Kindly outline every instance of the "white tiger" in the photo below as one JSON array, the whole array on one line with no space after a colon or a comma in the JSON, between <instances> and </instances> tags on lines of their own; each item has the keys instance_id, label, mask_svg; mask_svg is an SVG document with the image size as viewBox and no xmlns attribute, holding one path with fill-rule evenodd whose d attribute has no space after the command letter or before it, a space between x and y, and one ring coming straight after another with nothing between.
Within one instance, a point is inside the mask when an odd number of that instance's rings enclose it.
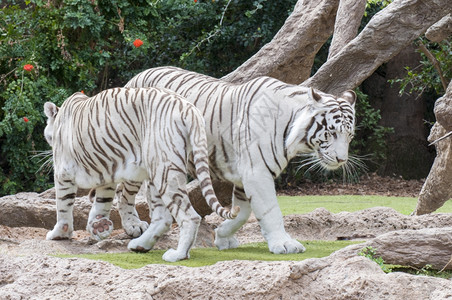
<instances>
[{"instance_id":1,"label":"white tiger","mask_svg":"<svg viewBox=\"0 0 452 300\"><path fill-rule=\"evenodd\" d=\"M64 239L71 238L73 227L73 207L77 188L96 188L95 200L89 215L87 228L98 240L107 237L113 228L109 216L116 185L121 182L127 188L140 186L143 180L149 180L156 197L152 200L154 205L165 207L163 219L168 221L158 228L151 226L138 238L131 241L128 246L130 250L145 251L151 249L159 235L168 230L174 217L180 228L180 236L177 250L169 249L163 256L164 260L175 261L189 257L189 251L196 237L200 219L190 204L186 190L186 169L188 153L192 153L195 165L194 176L198 178L205 198L214 211L224 218L233 218L237 213L224 208L219 204L211 184L204 120L197 108L174 93L167 90L156 88L117 88L104 91L92 97L77 93L66 99L61 108L50 102L45 103L44 110L48 119L44 134L48 142L52 146L57 209L57 223L52 231L47 234L47 239ZM133 207L122 207L122 217L128 213L136 213ZM138 226L144 226L137 217ZM159 216L154 213L153 217L157 220Z\"/></svg>"},{"instance_id":2,"label":"white tiger","mask_svg":"<svg viewBox=\"0 0 452 300\"><path fill-rule=\"evenodd\" d=\"M287 84L269 77L259 77L243 84L237 85L196 73L173 67L160 67L147 70L137 75L127 83L125 87L160 87L169 89L181 95L196 106L202 113L206 121L207 137L209 148L209 160L212 176L234 184L232 204L240 207L240 212L235 219L224 221L216 230L215 244L220 249L236 248L239 244L234 234L247 220L253 211L261 227L262 233L268 243L269 250L274 253L296 253L305 251L304 246L286 233L281 212L277 202L274 180L285 168L291 159L299 155L307 154L312 155L311 163L320 165L326 169L336 169L345 165L348 159L348 148L354 134L356 94L352 91L347 91L338 97L316 91L310 88Z\"/></svg>"}]
</instances>

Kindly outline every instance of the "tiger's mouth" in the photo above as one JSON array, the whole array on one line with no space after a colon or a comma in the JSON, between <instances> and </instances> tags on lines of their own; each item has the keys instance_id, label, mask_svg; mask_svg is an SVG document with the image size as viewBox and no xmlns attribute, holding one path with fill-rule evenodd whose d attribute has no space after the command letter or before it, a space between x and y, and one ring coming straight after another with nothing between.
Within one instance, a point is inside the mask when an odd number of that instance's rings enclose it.
<instances>
[{"instance_id":1,"label":"tiger's mouth","mask_svg":"<svg viewBox=\"0 0 452 300\"><path fill-rule=\"evenodd\" d=\"M337 157L333 157L325 153L317 152L317 155L320 160L320 165L321 163L322 167L328 170L335 170L341 167L346 164L348 159L338 159Z\"/></svg>"}]
</instances>

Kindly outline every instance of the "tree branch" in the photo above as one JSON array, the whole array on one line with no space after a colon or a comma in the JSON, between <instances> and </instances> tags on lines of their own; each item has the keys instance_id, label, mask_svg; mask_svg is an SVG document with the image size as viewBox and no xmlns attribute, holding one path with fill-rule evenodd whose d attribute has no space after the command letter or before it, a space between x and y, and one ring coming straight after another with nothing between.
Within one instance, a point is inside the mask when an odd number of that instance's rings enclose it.
<instances>
[{"instance_id":1,"label":"tree branch","mask_svg":"<svg viewBox=\"0 0 452 300\"><path fill-rule=\"evenodd\" d=\"M421 35L433 24L452 11L452 2L448 0L396 0L374 16L362 32L339 52L322 66L313 77L306 81L301 85L313 87L328 93L338 94L345 90L354 88L371 75L380 65L389 60L415 39Z\"/></svg>"},{"instance_id":2,"label":"tree branch","mask_svg":"<svg viewBox=\"0 0 452 300\"><path fill-rule=\"evenodd\" d=\"M452 34L452 15L450 14L441 19L441 20L434 24L429 28L425 34L426 38L433 42L440 42L448 37Z\"/></svg>"},{"instance_id":3,"label":"tree branch","mask_svg":"<svg viewBox=\"0 0 452 300\"><path fill-rule=\"evenodd\" d=\"M439 76L445 93L446 89L447 91L447 86L448 84L446 80L443 75L440 65L438 61L435 57L426 47L421 41L420 43L418 43L419 50L423 53L432 64Z\"/></svg>"},{"instance_id":4,"label":"tree branch","mask_svg":"<svg viewBox=\"0 0 452 300\"><path fill-rule=\"evenodd\" d=\"M330 48L329 49L328 59L329 59L339 52L346 44L356 37L361 21L365 11L367 0L340 0L340 1L334 28L334 33Z\"/></svg>"},{"instance_id":5,"label":"tree branch","mask_svg":"<svg viewBox=\"0 0 452 300\"><path fill-rule=\"evenodd\" d=\"M293 83L297 84L309 78L316 53L331 35L333 31L336 12L340 0L299 0L295 6L294 10L283 26L275 36L272 41L265 45L253 56L234 71L221 79L236 83L241 83L259 76L270 76L289 83Z\"/></svg>"}]
</instances>

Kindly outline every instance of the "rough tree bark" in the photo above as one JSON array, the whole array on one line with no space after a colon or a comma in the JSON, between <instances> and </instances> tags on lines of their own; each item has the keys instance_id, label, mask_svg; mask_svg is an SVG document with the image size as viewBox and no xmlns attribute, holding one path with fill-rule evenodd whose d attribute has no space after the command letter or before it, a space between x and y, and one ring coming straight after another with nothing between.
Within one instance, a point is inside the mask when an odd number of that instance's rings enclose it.
<instances>
[{"instance_id":1,"label":"rough tree bark","mask_svg":"<svg viewBox=\"0 0 452 300\"><path fill-rule=\"evenodd\" d=\"M221 79L236 83L244 82L258 76L271 76L289 83L301 83L306 86L311 86L328 93L339 94L345 90L357 87L361 82L372 74L376 68L396 55L411 42L422 34L433 24L452 12L452 2L448 0L396 0L386 8L374 16L362 32L345 46L335 55L324 64L313 77L308 79L315 56L317 52L333 31L334 21L339 4L339 0L323 0L319 2L311 0L298 0L293 12L284 25L271 41L241 66ZM195 207L204 203L199 191L196 184L192 184L189 190L189 196L192 203ZM358 1L353 14L356 18L362 19L358 12L362 9L363 1ZM222 193L220 200L223 204L230 204L231 195L227 193ZM232 184L217 182L216 185L226 191L232 191ZM337 18L345 18L347 9L342 9ZM336 25L337 34L341 35L339 25ZM342 0L345 8L350 1Z\"/></svg>"},{"instance_id":2,"label":"rough tree bark","mask_svg":"<svg viewBox=\"0 0 452 300\"><path fill-rule=\"evenodd\" d=\"M452 197L452 136L436 143L437 155L427 178L419 195L417 206L413 214L418 215L430 213L438 209L448 200ZM434 111L437 121L432 129L428 141L432 142L443 136L448 132L452 130L452 82L450 82L446 94L436 102Z\"/></svg>"},{"instance_id":3,"label":"rough tree bark","mask_svg":"<svg viewBox=\"0 0 452 300\"><path fill-rule=\"evenodd\" d=\"M328 60L335 55L346 45L352 40L356 37L361 21L363 15L365 11L367 0L341 0L339 6L335 23L334 29L334 33L330 48L329 49Z\"/></svg>"},{"instance_id":4,"label":"rough tree bark","mask_svg":"<svg viewBox=\"0 0 452 300\"><path fill-rule=\"evenodd\" d=\"M299 0L296 5L292 13L283 26L275 36L272 41L265 45L253 56L234 71L221 79L236 83L241 83L252 79L259 76L270 76L288 83L298 84L309 78L316 53L327 40L333 32L335 16L339 4L339 0Z\"/></svg>"},{"instance_id":5,"label":"rough tree bark","mask_svg":"<svg viewBox=\"0 0 452 300\"><path fill-rule=\"evenodd\" d=\"M435 42L439 42L445 39L451 35L452 35L452 15L450 13L439 21L430 27L425 34L425 35L430 41Z\"/></svg>"},{"instance_id":6,"label":"rough tree bark","mask_svg":"<svg viewBox=\"0 0 452 300\"><path fill-rule=\"evenodd\" d=\"M393 57L415 39L424 33L433 24L452 11L452 2L448 0L396 0L373 17L361 33L321 67L314 76L303 82L303 86L311 86L327 93L338 94L343 91L357 87L365 79L371 75L379 66Z\"/></svg>"}]
</instances>

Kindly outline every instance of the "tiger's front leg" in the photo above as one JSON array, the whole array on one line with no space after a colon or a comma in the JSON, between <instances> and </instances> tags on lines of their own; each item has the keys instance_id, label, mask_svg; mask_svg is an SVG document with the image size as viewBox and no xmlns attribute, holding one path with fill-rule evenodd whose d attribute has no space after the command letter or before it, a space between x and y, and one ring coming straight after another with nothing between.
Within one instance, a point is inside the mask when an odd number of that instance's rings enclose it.
<instances>
[{"instance_id":1,"label":"tiger's front leg","mask_svg":"<svg viewBox=\"0 0 452 300\"><path fill-rule=\"evenodd\" d=\"M122 226L125 232L130 236L135 238L141 236L147 229L149 225L146 221L141 221L136 210L135 205L135 199L136 195L139 191L142 183L140 182L124 182L119 184L116 190L116 198L118 202L118 210L121 218Z\"/></svg>"},{"instance_id":2,"label":"tiger's front leg","mask_svg":"<svg viewBox=\"0 0 452 300\"><path fill-rule=\"evenodd\" d=\"M90 232L92 237L99 241L104 239L110 236L114 228L113 223L109 218L114 195L115 193L115 185L107 185L109 186L100 187L95 190L95 196L92 207L89 214L87 226L86 228L88 232ZM90 198L94 197L90 191Z\"/></svg>"},{"instance_id":3,"label":"tiger's front leg","mask_svg":"<svg viewBox=\"0 0 452 300\"><path fill-rule=\"evenodd\" d=\"M47 233L46 238L48 240L56 240L69 239L72 237L73 229L73 206L77 190L77 187L74 182L70 180L66 180L62 178L55 177L56 202L57 214L57 222L53 230Z\"/></svg>"},{"instance_id":4,"label":"tiger's front leg","mask_svg":"<svg viewBox=\"0 0 452 300\"><path fill-rule=\"evenodd\" d=\"M260 225L262 233L268 244L270 252L277 254L299 253L305 251L305 247L301 243L296 240L291 238L289 234L285 231L283 217L277 200L273 177L267 172L262 170L255 172L251 172L245 176L243 182L246 195L251 199L251 207Z\"/></svg>"}]
</instances>

